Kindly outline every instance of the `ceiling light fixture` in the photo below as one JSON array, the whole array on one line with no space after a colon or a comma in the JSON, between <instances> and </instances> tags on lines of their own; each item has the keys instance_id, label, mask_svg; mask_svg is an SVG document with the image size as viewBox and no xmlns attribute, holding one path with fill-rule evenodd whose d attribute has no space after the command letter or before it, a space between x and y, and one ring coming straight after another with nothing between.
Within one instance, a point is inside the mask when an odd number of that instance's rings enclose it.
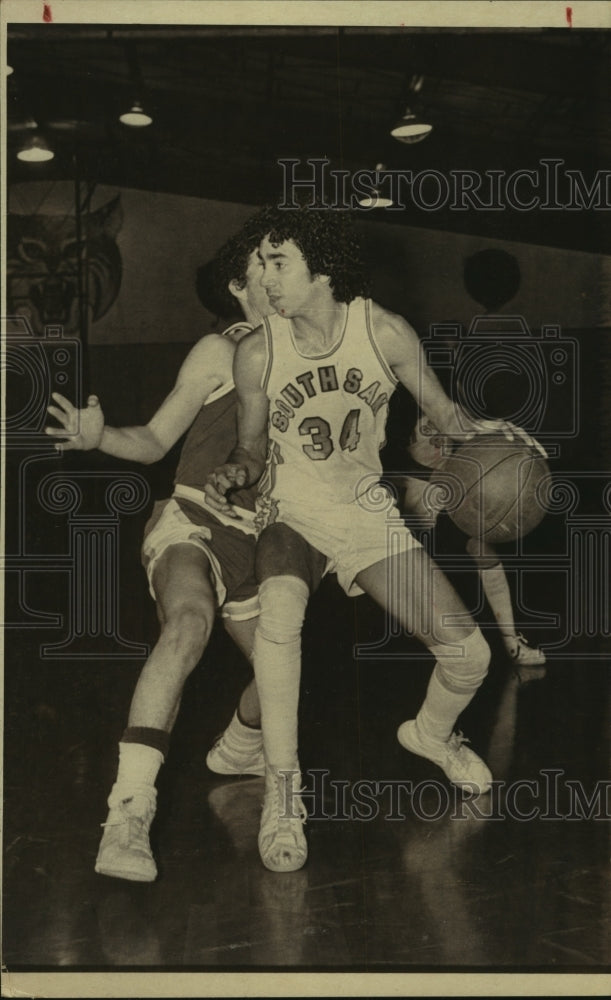
<instances>
[{"instance_id":1,"label":"ceiling light fixture","mask_svg":"<svg viewBox=\"0 0 611 1000\"><path fill-rule=\"evenodd\" d=\"M408 106L400 120L394 126L391 130L390 134L399 141L406 144L411 144L419 142L426 138L430 134L433 129L432 125L424 121Z\"/></svg>"},{"instance_id":2,"label":"ceiling light fixture","mask_svg":"<svg viewBox=\"0 0 611 1000\"><path fill-rule=\"evenodd\" d=\"M124 124L133 127L144 127L150 125L153 120L151 116L146 113L140 101L134 101L130 109L126 112L120 115L119 120Z\"/></svg>"},{"instance_id":3,"label":"ceiling light fixture","mask_svg":"<svg viewBox=\"0 0 611 1000\"><path fill-rule=\"evenodd\" d=\"M34 135L26 140L16 155L19 160L30 163L50 161L54 158L54 154L43 137L39 135Z\"/></svg>"},{"instance_id":4,"label":"ceiling light fixture","mask_svg":"<svg viewBox=\"0 0 611 1000\"><path fill-rule=\"evenodd\" d=\"M407 106L403 115L392 128L390 134L399 141L406 144L411 144L419 142L426 138L433 131L433 126L420 116L420 100L418 96L422 90L424 82L424 75L413 74L407 85Z\"/></svg>"},{"instance_id":5,"label":"ceiling light fixture","mask_svg":"<svg viewBox=\"0 0 611 1000\"><path fill-rule=\"evenodd\" d=\"M119 121L127 126L139 128L152 125L153 119L144 109L143 100L146 96L146 91L138 55L138 47L136 41L128 40L125 46L125 53L129 76L129 88L126 92L131 100L131 108L119 116Z\"/></svg>"},{"instance_id":6,"label":"ceiling light fixture","mask_svg":"<svg viewBox=\"0 0 611 1000\"><path fill-rule=\"evenodd\" d=\"M369 209L376 208L385 208L392 207L394 203L391 199L381 194L379 186L372 190L371 195L365 195L358 199L358 206ZM386 166L382 163L377 163L374 171L378 173L386 170Z\"/></svg>"}]
</instances>

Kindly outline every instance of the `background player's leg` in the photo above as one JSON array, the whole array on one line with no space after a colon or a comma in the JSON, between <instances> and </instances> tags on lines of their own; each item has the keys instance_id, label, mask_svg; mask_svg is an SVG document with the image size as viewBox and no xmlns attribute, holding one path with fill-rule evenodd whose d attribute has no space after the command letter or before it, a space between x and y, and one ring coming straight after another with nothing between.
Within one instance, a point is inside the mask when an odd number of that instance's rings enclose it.
<instances>
[{"instance_id":1,"label":"background player's leg","mask_svg":"<svg viewBox=\"0 0 611 1000\"><path fill-rule=\"evenodd\" d=\"M486 675L489 661L488 646L450 582L423 549L416 548L368 567L358 575L356 582L407 629L422 641L436 658L426 697L416 719L403 724L399 731L400 742L409 749L437 762L453 782L476 791L484 791L489 787L490 773L481 760L451 735L457 718L471 700Z\"/></svg>"},{"instance_id":2,"label":"background player's leg","mask_svg":"<svg viewBox=\"0 0 611 1000\"><path fill-rule=\"evenodd\" d=\"M257 617L242 621L237 621L230 618L224 618L224 626L226 631L251 664L253 660L254 639L257 625ZM237 711L240 719L245 725L260 728L260 709L256 685L254 678L242 692Z\"/></svg>"},{"instance_id":3,"label":"background player's leg","mask_svg":"<svg viewBox=\"0 0 611 1000\"><path fill-rule=\"evenodd\" d=\"M529 646L525 638L516 631L511 595L504 567L494 547L488 543L472 538L467 540L466 549L476 563L484 592L498 624L508 653L517 665L542 667L545 663L545 656L541 650ZM543 676L544 671L540 671L539 676Z\"/></svg>"},{"instance_id":4,"label":"background player's leg","mask_svg":"<svg viewBox=\"0 0 611 1000\"><path fill-rule=\"evenodd\" d=\"M227 727L215 741L206 758L206 764L214 773L226 775L247 774L263 776L265 769L259 700L256 685L253 677L242 693L237 707ZM252 665L254 640L257 622L256 617L245 620L237 620L224 616L223 621L227 632Z\"/></svg>"},{"instance_id":5,"label":"background player's leg","mask_svg":"<svg viewBox=\"0 0 611 1000\"><path fill-rule=\"evenodd\" d=\"M155 780L169 746L169 736L175 722L185 681L200 659L210 636L216 609L216 596L211 581L207 556L200 548L189 544L177 544L166 549L155 568L154 583L161 634L139 677L129 710L128 725L119 744L119 765L117 777L108 801L110 809L96 863L98 873L140 881L153 881L157 872L149 842L148 832L155 812L156 800Z\"/></svg>"},{"instance_id":6,"label":"background player's leg","mask_svg":"<svg viewBox=\"0 0 611 1000\"><path fill-rule=\"evenodd\" d=\"M429 529L434 527L438 517L439 511L429 506L425 501L426 492L429 486L429 480L422 478L407 476L402 479L403 491L402 508L406 514L410 515L414 526L423 529Z\"/></svg>"}]
</instances>

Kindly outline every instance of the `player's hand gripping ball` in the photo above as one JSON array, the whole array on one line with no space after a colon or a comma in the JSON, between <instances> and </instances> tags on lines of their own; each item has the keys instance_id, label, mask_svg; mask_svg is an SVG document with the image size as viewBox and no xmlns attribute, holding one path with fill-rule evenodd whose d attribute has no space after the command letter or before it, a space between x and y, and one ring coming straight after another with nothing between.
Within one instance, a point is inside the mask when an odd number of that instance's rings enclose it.
<instances>
[{"instance_id":1,"label":"player's hand gripping ball","mask_svg":"<svg viewBox=\"0 0 611 1000\"><path fill-rule=\"evenodd\" d=\"M509 542L529 533L540 523L546 513L545 492L541 487L544 480L551 475L548 463L539 451L518 438L510 442L501 433L479 434L457 448L436 473L433 481L448 498L447 512L456 525L469 536L493 543Z\"/></svg>"}]
</instances>

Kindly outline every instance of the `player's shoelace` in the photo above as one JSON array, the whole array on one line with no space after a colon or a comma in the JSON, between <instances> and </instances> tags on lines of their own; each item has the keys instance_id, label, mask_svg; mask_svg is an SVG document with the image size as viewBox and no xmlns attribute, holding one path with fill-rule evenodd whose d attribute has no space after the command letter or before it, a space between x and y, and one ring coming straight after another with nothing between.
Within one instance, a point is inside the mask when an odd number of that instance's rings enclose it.
<instances>
[{"instance_id":1,"label":"player's shoelace","mask_svg":"<svg viewBox=\"0 0 611 1000\"><path fill-rule=\"evenodd\" d=\"M134 812L130 811L129 806L135 796L112 803L110 814L106 822L100 825L104 828L118 828L121 847L142 851L150 855L150 847L148 833L155 811L155 804L146 795L146 804L144 808Z\"/></svg>"},{"instance_id":2,"label":"player's shoelace","mask_svg":"<svg viewBox=\"0 0 611 1000\"><path fill-rule=\"evenodd\" d=\"M543 665L546 661L545 655L540 649L531 647L525 637L520 633L516 635L515 646L510 653L511 657L517 664L528 665Z\"/></svg>"},{"instance_id":3,"label":"player's shoelace","mask_svg":"<svg viewBox=\"0 0 611 1000\"><path fill-rule=\"evenodd\" d=\"M280 773L275 773L272 779L268 776L259 837L259 849L262 861L267 868L273 871L295 871L302 867L307 858L307 844L303 829L308 815L299 794L302 790L298 772L293 777ZM288 802L287 785L291 782L290 807Z\"/></svg>"},{"instance_id":4,"label":"player's shoelace","mask_svg":"<svg viewBox=\"0 0 611 1000\"><path fill-rule=\"evenodd\" d=\"M483 761L467 745L470 741L461 733L463 732L453 733L445 745L446 749L446 757L445 770L452 781L470 783L477 787L487 787L489 783L489 772Z\"/></svg>"},{"instance_id":5,"label":"player's shoelace","mask_svg":"<svg viewBox=\"0 0 611 1000\"><path fill-rule=\"evenodd\" d=\"M468 757L473 753L467 745L471 741L460 732L453 733L445 745L446 745L448 757L457 764L459 770L467 771L470 763ZM467 755L463 752L467 749Z\"/></svg>"}]
</instances>

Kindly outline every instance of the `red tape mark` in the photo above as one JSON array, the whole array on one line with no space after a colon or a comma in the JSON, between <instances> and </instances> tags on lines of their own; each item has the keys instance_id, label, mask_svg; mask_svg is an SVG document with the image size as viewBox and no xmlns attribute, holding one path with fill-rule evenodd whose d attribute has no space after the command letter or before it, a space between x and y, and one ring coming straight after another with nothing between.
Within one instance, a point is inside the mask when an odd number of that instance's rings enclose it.
<instances>
[{"instance_id":1,"label":"red tape mark","mask_svg":"<svg viewBox=\"0 0 611 1000\"><path fill-rule=\"evenodd\" d=\"M572 28L573 24L572 23L572 18L573 12L571 7L566 7L566 18L568 25L568 26Z\"/></svg>"},{"instance_id":2,"label":"red tape mark","mask_svg":"<svg viewBox=\"0 0 611 1000\"><path fill-rule=\"evenodd\" d=\"M53 19L52 15L51 6L45 3L43 7L43 13L42 17L43 21L47 23L51 23Z\"/></svg>"}]
</instances>

